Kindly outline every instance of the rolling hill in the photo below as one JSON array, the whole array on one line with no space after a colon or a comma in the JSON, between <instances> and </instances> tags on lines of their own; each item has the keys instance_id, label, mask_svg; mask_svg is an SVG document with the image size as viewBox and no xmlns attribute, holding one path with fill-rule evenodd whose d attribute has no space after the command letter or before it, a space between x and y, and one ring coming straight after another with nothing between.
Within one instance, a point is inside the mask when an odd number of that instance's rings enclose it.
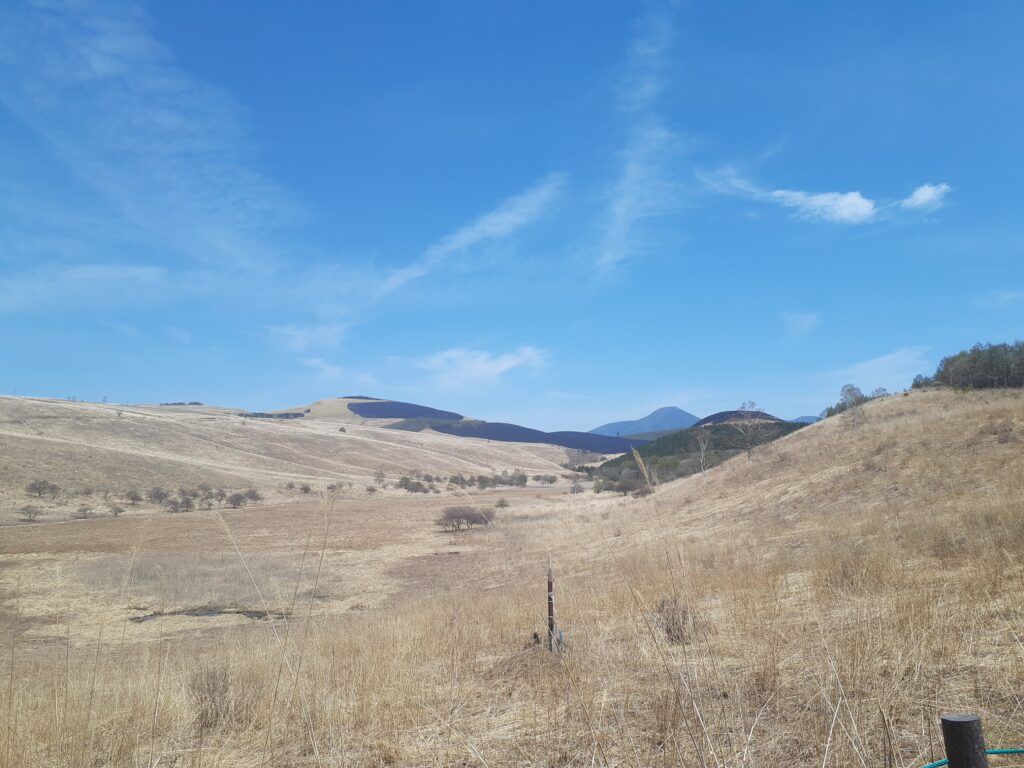
<instances>
[{"instance_id":1,"label":"rolling hill","mask_svg":"<svg viewBox=\"0 0 1024 768\"><path fill-rule=\"evenodd\" d=\"M431 426L432 430L444 434L500 441L530 443L541 443L605 454L628 452L632 447L643 445L645 441L637 439L633 440L590 433L563 431L549 433L527 428L513 424L464 420L466 421L439 423Z\"/></svg>"},{"instance_id":2,"label":"rolling hill","mask_svg":"<svg viewBox=\"0 0 1024 768\"><path fill-rule=\"evenodd\" d=\"M730 410L715 413L701 419L692 425L696 428L710 425L723 424L739 421L745 418L760 421L782 422L784 420L763 411L751 411L747 412L736 410Z\"/></svg>"},{"instance_id":3,"label":"rolling hill","mask_svg":"<svg viewBox=\"0 0 1024 768\"><path fill-rule=\"evenodd\" d=\"M246 413L240 415L277 420L312 422L327 420L345 424L386 427L403 432L424 432L428 430L453 437L476 438L490 441L516 443L531 443L577 449L606 454L622 453L647 441L640 439L624 439L599 434L570 431L546 432L514 424L467 419L461 414L411 403L365 397L328 398L312 404L268 413Z\"/></svg>"},{"instance_id":4,"label":"rolling hill","mask_svg":"<svg viewBox=\"0 0 1024 768\"><path fill-rule=\"evenodd\" d=\"M839 416L795 432L700 475L662 484L643 500L591 493L522 502L486 529L442 534L433 522L445 500L415 496L420 507L379 500L339 506L330 518L314 505L257 509L219 519L199 512L152 519L92 519L65 525L19 525L0 537L0 632L10 633L10 697L21 715L4 734L15 764L42 768L61 743L85 765L189 764L202 747L210 765L252 765L264 753L267 765L315 765L314 744L327 765L445 765L456 761L491 765L921 766L942 748L936 720L943 711L981 712L997 746L1024 744L1024 719L1020 711L1020 585L1024 560L1024 392L957 392L943 389L869 402L855 427ZM88 423L66 424L71 410L54 409L12 428L2 399L3 431L53 439L69 434L89 441ZM544 577L553 566L567 653L551 653L531 637L544 631ZM274 437L309 427L300 423L247 424ZM275 630L285 620L296 643L290 657ZM22 461L21 442L2 455L6 470ZM269 705L282 680L287 684L275 713ZM445 448L464 451L471 442L450 439Z\"/></svg>"},{"instance_id":5,"label":"rolling hill","mask_svg":"<svg viewBox=\"0 0 1024 768\"><path fill-rule=\"evenodd\" d=\"M688 412L673 406L658 408L643 418L609 423L590 430L590 433L609 436L638 436L645 433L674 430L688 428L699 421L698 417Z\"/></svg>"},{"instance_id":6,"label":"rolling hill","mask_svg":"<svg viewBox=\"0 0 1024 768\"><path fill-rule=\"evenodd\" d=\"M700 456L702 437L708 440L704 447L705 466L709 468L744 452L747 447L746 437L738 431L730 420L718 422L709 422L703 426L672 432L638 448L639 453L662 481L693 474L701 470ZM807 425L775 419L760 421L761 429L751 438L750 446L754 447L768 443L799 430ZM632 455L627 454L605 462L597 470L598 476L614 481L640 478Z\"/></svg>"},{"instance_id":7,"label":"rolling hill","mask_svg":"<svg viewBox=\"0 0 1024 768\"><path fill-rule=\"evenodd\" d=\"M206 406L117 405L29 398L0 397L0 512L25 503L23 490L28 482L41 478L54 482L80 502L101 503L106 495L118 500L129 488L144 491L154 485L174 489L202 484L234 490L256 488L270 501L287 499L286 483L342 484L357 496L380 469L391 479L417 471L439 474L489 474L516 470L532 473L551 473L565 460L564 449L550 445L473 440L432 432L410 432L384 428L388 420L377 426L345 423L341 432L336 418L255 419L239 418L236 410Z\"/></svg>"}]
</instances>

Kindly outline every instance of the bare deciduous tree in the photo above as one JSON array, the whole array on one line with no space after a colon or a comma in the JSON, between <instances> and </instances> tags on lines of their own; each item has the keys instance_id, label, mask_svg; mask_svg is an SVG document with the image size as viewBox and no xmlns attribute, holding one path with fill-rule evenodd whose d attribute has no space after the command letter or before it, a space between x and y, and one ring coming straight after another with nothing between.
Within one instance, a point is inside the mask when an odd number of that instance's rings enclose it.
<instances>
[{"instance_id":1,"label":"bare deciduous tree","mask_svg":"<svg viewBox=\"0 0 1024 768\"><path fill-rule=\"evenodd\" d=\"M845 424L851 428L855 428L861 424L863 420L863 413L861 407L867 400L860 388L852 384L846 384L841 388L840 395L840 404L842 411Z\"/></svg>"},{"instance_id":2,"label":"bare deciduous tree","mask_svg":"<svg viewBox=\"0 0 1024 768\"><path fill-rule=\"evenodd\" d=\"M698 457L701 473L706 481L710 462L710 451L712 442L710 432L708 428L698 428L696 437Z\"/></svg>"},{"instance_id":3,"label":"bare deciduous tree","mask_svg":"<svg viewBox=\"0 0 1024 768\"><path fill-rule=\"evenodd\" d=\"M752 450L763 440L767 433L768 423L763 417L756 404L752 401L744 401L737 410L737 419L731 423L740 438L740 446L746 453L748 460L751 459Z\"/></svg>"}]
</instances>

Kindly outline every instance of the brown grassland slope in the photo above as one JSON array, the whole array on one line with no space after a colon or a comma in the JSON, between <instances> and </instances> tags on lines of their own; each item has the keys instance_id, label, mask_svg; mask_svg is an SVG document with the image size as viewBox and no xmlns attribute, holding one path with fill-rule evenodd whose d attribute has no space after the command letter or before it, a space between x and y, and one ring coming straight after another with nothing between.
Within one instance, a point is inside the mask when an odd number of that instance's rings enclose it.
<instances>
[{"instance_id":1,"label":"brown grassland slope","mask_svg":"<svg viewBox=\"0 0 1024 768\"><path fill-rule=\"evenodd\" d=\"M551 446L499 443L434 434L422 434L340 421L327 416L313 420L282 421L240 418L237 411L205 406L150 406L114 405L41 399L0 397L0 523L13 521L12 513L28 501L43 506L45 520L64 519L82 502L102 505L102 496L117 502L129 488L143 492L154 485L172 489L203 484L235 491L254 487L272 501L289 501L296 495L283 492L287 482L352 485L355 497L379 469L393 479L410 472L484 474L517 469L530 473L558 471L557 463L566 459L564 450ZM25 484L38 479L54 482L63 490L56 499L26 499Z\"/></svg>"},{"instance_id":2,"label":"brown grassland slope","mask_svg":"<svg viewBox=\"0 0 1024 768\"><path fill-rule=\"evenodd\" d=\"M491 526L457 534L441 533L431 522L445 501L437 497L286 505L258 510L79 521L73 525L23 526L0 530L0 619L6 627L0 693L0 766L207 766L462 765L917 766L939 754L936 716L948 710L983 714L990 746L1024 746L1024 608L1021 597L1024 545L1024 397L1020 391L931 391L873 401L858 420L831 418L700 475L664 485L647 498L518 495ZM554 654L533 643L544 626L544 577L552 562L565 647ZM469 501L490 506L496 496L475 495Z\"/></svg>"}]
</instances>

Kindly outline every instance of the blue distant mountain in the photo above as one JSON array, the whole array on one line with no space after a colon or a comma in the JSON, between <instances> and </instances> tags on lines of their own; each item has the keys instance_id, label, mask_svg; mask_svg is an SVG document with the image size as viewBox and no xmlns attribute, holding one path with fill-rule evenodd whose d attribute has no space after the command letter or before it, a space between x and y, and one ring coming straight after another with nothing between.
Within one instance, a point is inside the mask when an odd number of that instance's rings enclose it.
<instances>
[{"instance_id":1,"label":"blue distant mountain","mask_svg":"<svg viewBox=\"0 0 1024 768\"><path fill-rule=\"evenodd\" d=\"M821 420L821 417L817 416L802 416L789 420L794 423L798 423L811 424Z\"/></svg>"},{"instance_id":2,"label":"blue distant mountain","mask_svg":"<svg viewBox=\"0 0 1024 768\"><path fill-rule=\"evenodd\" d=\"M676 407L669 406L657 409L645 417L638 419L609 423L590 430L592 434L611 436L623 436L688 428L699 421L699 417Z\"/></svg>"}]
</instances>

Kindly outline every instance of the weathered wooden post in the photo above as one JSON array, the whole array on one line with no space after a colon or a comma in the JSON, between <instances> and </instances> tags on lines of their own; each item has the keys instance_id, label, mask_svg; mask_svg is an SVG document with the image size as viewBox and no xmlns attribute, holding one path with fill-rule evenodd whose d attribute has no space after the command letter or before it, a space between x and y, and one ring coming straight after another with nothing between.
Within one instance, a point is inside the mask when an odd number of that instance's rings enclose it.
<instances>
[{"instance_id":1,"label":"weathered wooden post","mask_svg":"<svg viewBox=\"0 0 1024 768\"><path fill-rule=\"evenodd\" d=\"M553 577L553 571L549 560L549 565L547 577L547 599L548 621L548 642L549 650L554 651L556 648L556 626L554 596Z\"/></svg>"},{"instance_id":2,"label":"weathered wooden post","mask_svg":"<svg viewBox=\"0 0 1024 768\"><path fill-rule=\"evenodd\" d=\"M980 717L976 715L956 714L941 715L941 727L949 768L990 768L986 753Z\"/></svg>"}]
</instances>

